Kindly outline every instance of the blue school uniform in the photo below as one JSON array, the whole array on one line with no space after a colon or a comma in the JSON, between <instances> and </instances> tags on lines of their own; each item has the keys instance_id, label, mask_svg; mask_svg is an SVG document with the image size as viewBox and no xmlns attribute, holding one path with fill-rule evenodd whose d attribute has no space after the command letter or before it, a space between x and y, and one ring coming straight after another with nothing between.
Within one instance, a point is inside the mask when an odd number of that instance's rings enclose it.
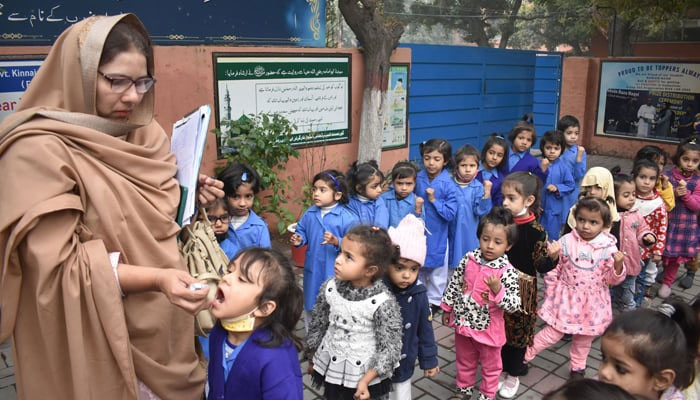
<instances>
[{"instance_id":1,"label":"blue school uniform","mask_svg":"<svg viewBox=\"0 0 700 400\"><path fill-rule=\"evenodd\" d=\"M483 184L484 180L490 180L492 184L491 193L491 202L493 207L502 205L503 201L503 196L501 192L501 186L506 174L505 172L496 168L490 170L484 169L481 165L477 174L476 179Z\"/></svg>"},{"instance_id":2,"label":"blue school uniform","mask_svg":"<svg viewBox=\"0 0 700 400\"><path fill-rule=\"evenodd\" d=\"M308 244L305 257L303 283L305 306L305 310L312 310L315 301L321 286L326 280L334 276L334 263L338 253L341 241L345 234L350 228L358 223L357 217L347 208L339 203L322 218L320 208L314 205L306 211L297 225L296 233L300 235L302 240L301 246ZM322 244L324 232L331 232L338 240L338 246L327 244Z\"/></svg>"},{"instance_id":3,"label":"blue school uniform","mask_svg":"<svg viewBox=\"0 0 700 400\"><path fill-rule=\"evenodd\" d=\"M462 186L456 183L458 190L458 209L455 218L449 223L448 230L449 249L448 268L455 268L466 253L479 247L479 242L476 234L477 226L481 217L487 213L492 207L491 199L483 199L484 192L484 188L482 183L475 179L465 186Z\"/></svg>"},{"instance_id":4,"label":"blue school uniform","mask_svg":"<svg viewBox=\"0 0 700 400\"><path fill-rule=\"evenodd\" d=\"M347 208L354 213L361 224L372 225L387 229L389 225L389 213L382 197L364 202L354 195L350 196Z\"/></svg>"},{"instance_id":5,"label":"blue school uniform","mask_svg":"<svg viewBox=\"0 0 700 400\"><path fill-rule=\"evenodd\" d=\"M400 307L403 325L401 358L399 367L395 369L392 378L392 382L397 383L403 382L412 377L416 359L418 359L420 368L424 370L438 367L437 351L432 324L432 315L430 309L425 286L417 281L403 289L396 287L389 279L385 279L385 283L395 297Z\"/></svg>"},{"instance_id":6,"label":"blue school uniform","mask_svg":"<svg viewBox=\"0 0 700 400\"><path fill-rule=\"evenodd\" d=\"M233 229L232 225L229 226L226 239L220 243L221 248L223 249L229 259L233 259L239 251L249 247L257 246L258 247L271 248L270 236L268 227L264 220L257 215L253 210L251 210L248 219L241 225L237 229Z\"/></svg>"},{"instance_id":7,"label":"blue school uniform","mask_svg":"<svg viewBox=\"0 0 700 400\"><path fill-rule=\"evenodd\" d=\"M572 172L567 163L560 157L548 167L548 175L543 188L542 205L543 209L543 213L540 219L540 224L544 227L547 232L549 240L557 240L562 227L566 222L570 206L567 202L570 194L575 188ZM546 189L551 183L558 188L558 192L552 193Z\"/></svg>"},{"instance_id":8,"label":"blue school uniform","mask_svg":"<svg viewBox=\"0 0 700 400\"><path fill-rule=\"evenodd\" d=\"M540 167L540 162L531 154L529 150L521 153L516 152L511 148L509 155L508 163L509 169L508 174L521 171L526 172L530 172L539 177L542 182L545 182L549 171L543 172Z\"/></svg>"},{"instance_id":9,"label":"blue school uniform","mask_svg":"<svg viewBox=\"0 0 700 400\"><path fill-rule=\"evenodd\" d=\"M208 365L209 399L224 400L240 399L263 400L281 400L286 399L303 400L303 387L301 370L296 349L290 340L286 339L280 346L270 348L261 346L258 341L267 341L270 337L269 331L263 328L256 329L250 337L235 350L235 359L227 375L223 351L227 333L218 323L213 329L211 333L210 347L211 359Z\"/></svg>"},{"instance_id":10,"label":"blue school uniform","mask_svg":"<svg viewBox=\"0 0 700 400\"><path fill-rule=\"evenodd\" d=\"M457 197L457 187L447 170L443 169L431 182L425 170L421 170L417 175L417 181L414 193L425 198L424 209L424 218L428 232L427 239L427 253L425 263L423 268L433 268L445 265L445 257L447 250L447 234L449 222L454 219L458 208ZM426 188L434 188L435 202L430 202L426 194Z\"/></svg>"},{"instance_id":11,"label":"blue school uniform","mask_svg":"<svg viewBox=\"0 0 700 400\"><path fill-rule=\"evenodd\" d=\"M389 191L385 192L381 196L387 208L389 217L389 227L396 227L405 216L409 214L413 214L420 218L422 217L422 214L415 214L415 206L416 196L413 192L401 200L397 198L394 188L392 187Z\"/></svg>"},{"instance_id":12,"label":"blue school uniform","mask_svg":"<svg viewBox=\"0 0 700 400\"><path fill-rule=\"evenodd\" d=\"M582 179L586 172L587 158L586 152L584 151L581 163L576 161L578 150L578 145L574 144L563 152L560 157L565 162L572 173L575 185L574 190L568 195L566 200L570 207L574 205L578 201L578 197L580 192L580 186Z\"/></svg>"}]
</instances>

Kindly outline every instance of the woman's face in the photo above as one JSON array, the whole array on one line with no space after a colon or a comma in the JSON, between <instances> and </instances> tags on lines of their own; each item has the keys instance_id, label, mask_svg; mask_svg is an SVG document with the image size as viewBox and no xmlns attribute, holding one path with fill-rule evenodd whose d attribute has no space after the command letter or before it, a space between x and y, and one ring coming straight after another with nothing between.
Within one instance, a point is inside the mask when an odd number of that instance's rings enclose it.
<instances>
[{"instance_id":1,"label":"woman's face","mask_svg":"<svg viewBox=\"0 0 700 400\"><path fill-rule=\"evenodd\" d=\"M135 85L131 85L128 89L121 93L117 93L112 89L110 81L102 75L106 75L112 78L122 77L134 80L148 76L146 57L141 53L135 49L119 53L113 60L100 66L98 70L96 89L96 104L97 114L102 117L114 120L125 121L130 117L133 111L141 102L145 94L141 94L136 91Z\"/></svg>"}]
</instances>

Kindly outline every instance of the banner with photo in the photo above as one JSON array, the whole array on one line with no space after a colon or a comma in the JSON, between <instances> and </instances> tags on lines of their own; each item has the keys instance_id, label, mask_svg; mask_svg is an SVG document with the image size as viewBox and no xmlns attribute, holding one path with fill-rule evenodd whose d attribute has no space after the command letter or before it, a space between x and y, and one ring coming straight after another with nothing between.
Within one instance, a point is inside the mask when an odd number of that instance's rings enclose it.
<instances>
[{"instance_id":1,"label":"banner with photo","mask_svg":"<svg viewBox=\"0 0 700 400\"><path fill-rule=\"evenodd\" d=\"M387 92L387 98L385 106L383 128L383 142L382 149L387 149L404 147L408 145L407 136L408 131L407 114L408 82L409 68L409 64L391 64L389 74L389 89Z\"/></svg>"},{"instance_id":2,"label":"banner with photo","mask_svg":"<svg viewBox=\"0 0 700 400\"><path fill-rule=\"evenodd\" d=\"M625 61L602 61L596 124L596 135L615 136L675 142L692 135L695 131L693 123L700 112L700 63Z\"/></svg>"}]
</instances>

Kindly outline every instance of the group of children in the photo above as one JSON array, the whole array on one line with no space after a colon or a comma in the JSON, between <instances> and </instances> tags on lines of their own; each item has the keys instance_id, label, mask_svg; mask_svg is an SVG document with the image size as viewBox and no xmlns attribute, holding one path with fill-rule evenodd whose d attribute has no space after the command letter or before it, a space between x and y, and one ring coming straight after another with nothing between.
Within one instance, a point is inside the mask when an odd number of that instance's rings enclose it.
<instances>
[{"instance_id":1,"label":"group of children","mask_svg":"<svg viewBox=\"0 0 700 400\"><path fill-rule=\"evenodd\" d=\"M652 399L682 398L681 390L693 382L693 363L698 343L698 320L695 312L680 302L669 302L657 311L638 309L663 260L664 270L659 296L667 297L681 263L689 267L690 286L697 252L700 146L693 138L681 143L673 159L675 167L662 176L666 155L653 145L639 152L630 176L598 167L586 171L586 151L576 144L580 128L574 116L563 117L556 131L546 132L540 140L541 162L529 153L537 138L531 118L527 116L505 137L491 134L481 152L467 144L453 154L448 141L434 138L421 144L422 171L409 162L398 162L391 171L391 189L383 192L384 176L376 162L354 163L346 175L336 170L321 171L312 179L313 205L305 212L289 241L296 246L307 245L302 293L290 277L290 263L273 250L261 250L262 243L243 243L236 231L255 216L245 195L257 193L256 174L244 166L225 191L239 197L222 203L231 217L228 225L216 212L209 213L221 243L234 240L238 247L215 300L211 313L220 319L210 342L209 386L219 399L241 395L241 379L262 383L248 398L302 398L301 372L294 348L301 345L292 331L304 307L308 372L328 399L410 398L411 379L416 359L427 377L440 373L431 320L441 308L443 324L455 328L457 391L453 399L472 399L478 365L482 367L479 399L514 398L529 361L567 334L571 336L571 379L583 378L592 341L603 334L600 382L580 381L606 391L605 383L615 384L631 394ZM537 277L544 274L545 300L537 305ZM566 399L567 387L550 395ZM536 333L537 315L547 324ZM613 320L613 307L626 311Z\"/></svg>"}]
</instances>

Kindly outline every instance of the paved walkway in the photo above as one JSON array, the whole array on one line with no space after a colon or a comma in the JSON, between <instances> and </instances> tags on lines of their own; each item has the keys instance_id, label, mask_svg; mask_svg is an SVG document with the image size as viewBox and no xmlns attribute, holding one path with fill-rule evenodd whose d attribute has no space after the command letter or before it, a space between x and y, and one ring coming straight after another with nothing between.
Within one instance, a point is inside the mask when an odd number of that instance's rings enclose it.
<instances>
[{"instance_id":1,"label":"paved walkway","mask_svg":"<svg viewBox=\"0 0 700 400\"><path fill-rule=\"evenodd\" d=\"M528 375L521 379L521 386L515 399L539 400L545 393L562 385L568 377L568 351L571 343L562 341L541 353L531 362ZM435 399L446 399L450 396L455 385L455 374L454 331L442 325L437 317L433 323L436 340L438 344L438 354L441 371L435 378L424 378L420 369L416 368L413 378L413 398L422 400ZM15 400L16 396L12 354L9 342L0 344L0 400ZM631 160L597 156L588 156L589 166L601 166L609 168L619 164L626 173L631 169ZM594 341L588 361L586 376L595 376L601 360L600 347L600 339ZM683 290L676 285L672 287L673 295L687 302L700 293L700 276L699 274L692 289ZM310 400L321 399L320 392L311 387L309 376L304 374L305 391L304 398ZM650 307L656 307L662 302L659 298L655 298ZM303 323L299 323L297 333L303 336ZM307 364L303 361L301 370L305 371ZM652 289L655 292L659 285L655 285ZM540 289L540 300L543 293Z\"/></svg>"}]
</instances>

